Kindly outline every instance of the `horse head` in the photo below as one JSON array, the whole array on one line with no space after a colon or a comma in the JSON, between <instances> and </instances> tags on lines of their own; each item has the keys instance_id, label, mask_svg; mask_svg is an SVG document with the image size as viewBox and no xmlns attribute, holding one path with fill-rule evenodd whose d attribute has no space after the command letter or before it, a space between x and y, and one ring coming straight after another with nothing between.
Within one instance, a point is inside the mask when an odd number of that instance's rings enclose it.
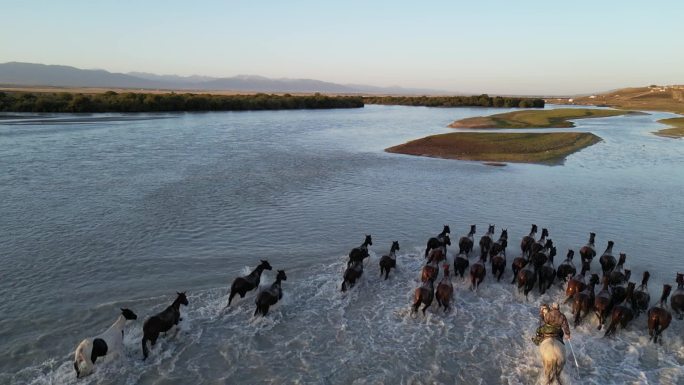
<instances>
[{"instance_id":1,"label":"horse head","mask_svg":"<svg viewBox=\"0 0 684 385\"><path fill-rule=\"evenodd\" d=\"M287 277L284 270L278 270L277 273L276 280L283 280L283 281L287 280Z\"/></svg>"},{"instance_id":2,"label":"horse head","mask_svg":"<svg viewBox=\"0 0 684 385\"><path fill-rule=\"evenodd\" d=\"M442 234L450 234L450 228L449 226L445 224L443 227Z\"/></svg>"},{"instance_id":3,"label":"horse head","mask_svg":"<svg viewBox=\"0 0 684 385\"><path fill-rule=\"evenodd\" d=\"M129 309L125 308L121 308L122 314L126 320L135 320L137 319L137 315L132 311Z\"/></svg>"},{"instance_id":4,"label":"horse head","mask_svg":"<svg viewBox=\"0 0 684 385\"><path fill-rule=\"evenodd\" d=\"M372 240L371 235L366 235L365 237L364 244L367 245L372 245Z\"/></svg>"},{"instance_id":5,"label":"horse head","mask_svg":"<svg viewBox=\"0 0 684 385\"><path fill-rule=\"evenodd\" d=\"M476 226L474 223L472 226L471 224L470 232L471 234L475 234L476 232Z\"/></svg>"},{"instance_id":6,"label":"horse head","mask_svg":"<svg viewBox=\"0 0 684 385\"><path fill-rule=\"evenodd\" d=\"M544 248L550 250L553 248L553 241L551 239L547 239Z\"/></svg>"},{"instance_id":7,"label":"horse head","mask_svg":"<svg viewBox=\"0 0 684 385\"><path fill-rule=\"evenodd\" d=\"M548 229L546 228L542 228L542 230L541 237L544 238L548 237L549 235Z\"/></svg>"},{"instance_id":8,"label":"horse head","mask_svg":"<svg viewBox=\"0 0 684 385\"><path fill-rule=\"evenodd\" d=\"M490 224L488 228L488 233L490 234L494 234L495 230L495 225L491 224Z\"/></svg>"},{"instance_id":9,"label":"horse head","mask_svg":"<svg viewBox=\"0 0 684 385\"><path fill-rule=\"evenodd\" d=\"M608 240L608 244L607 249L612 249L614 245L614 243L611 239L609 242Z\"/></svg>"},{"instance_id":10,"label":"horse head","mask_svg":"<svg viewBox=\"0 0 684 385\"><path fill-rule=\"evenodd\" d=\"M572 260L574 255L574 251L571 249L569 249L567 254L566 259L571 260Z\"/></svg>"},{"instance_id":11,"label":"horse head","mask_svg":"<svg viewBox=\"0 0 684 385\"><path fill-rule=\"evenodd\" d=\"M265 270L272 270L272 267L267 260L260 260L260 265L258 266Z\"/></svg>"},{"instance_id":12,"label":"horse head","mask_svg":"<svg viewBox=\"0 0 684 385\"><path fill-rule=\"evenodd\" d=\"M531 231L531 233L537 233L538 229L537 225L536 224L532 224Z\"/></svg>"},{"instance_id":13,"label":"horse head","mask_svg":"<svg viewBox=\"0 0 684 385\"><path fill-rule=\"evenodd\" d=\"M600 280L599 276L595 273L591 275L589 283L592 284L598 284Z\"/></svg>"},{"instance_id":14,"label":"horse head","mask_svg":"<svg viewBox=\"0 0 684 385\"><path fill-rule=\"evenodd\" d=\"M502 232L500 238L505 239L509 238L508 237L508 234L507 229L502 229Z\"/></svg>"},{"instance_id":15,"label":"horse head","mask_svg":"<svg viewBox=\"0 0 684 385\"><path fill-rule=\"evenodd\" d=\"M391 248L391 252L392 251L400 250L400 247L398 241L393 241Z\"/></svg>"},{"instance_id":16,"label":"horse head","mask_svg":"<svg viewBox=\"0 0 684 385\"><path fill-rule=\"evenodd\" d=\"M594 243L596 234L594 232L590 232L590 236L589 243L593 244Z\"/></svg>"},{"instance_id":17,"label":"horse head","mask_svg":"<svg viewBox=\"0 0 684 385\"><path fill-rule=\"evenodd\" d=\"M176 302L186 306L188 305L188 301L185 292L177 292L177 297Z\"/></svg>"}]
</instances>

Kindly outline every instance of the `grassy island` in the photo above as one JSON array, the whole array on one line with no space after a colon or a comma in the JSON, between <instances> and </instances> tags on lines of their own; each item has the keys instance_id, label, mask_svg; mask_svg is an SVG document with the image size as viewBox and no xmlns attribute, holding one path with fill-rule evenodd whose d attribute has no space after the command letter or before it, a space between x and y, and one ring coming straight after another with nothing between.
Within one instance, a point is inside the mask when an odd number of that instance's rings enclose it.
<instances>
[{"instance_id":1,"label":"grassy island","mask_svg":"<svg viewBox=\"0 0 684 385\"><path fill-rule=\"evenodd\" d=\"M657 131L655 134L660 136L672 138L680 138L684 137L684 117L680 118L674 118L658 120L659 123L666 124L672 126L672 128L668 128Z\"/></svg>"},{"instance_id":2,"label":"grassy island","mask_svg":"<svg viewBox=\"0 0 684 385\"><path fill-rule=\"evenodd\" d=\"M511 112L482 117L475 117L463 119L450 124L449 127L456 128L495 129L547 128L563 128L574 127L574 124L568 119L575 119L607 117L638 113L638 112L618 110L586 109L565 108L563 109L541 110L528 110Z\"/></svg>"},{"instance_id":3,"label":"grassy island","mask_svg":"<svg viewBox=\"0 0 684 385\"><path fill-rule=\"evenodd\" d=\"M569 133L450 133L430 136L408 142L404 144L388 148L384 151L395 153L452 159L492 162L504 162L535 163L552 165L561 164L568 155L594 144L601 140L598 136L588 133L567 132Z\"/></svg>"},{"instance_id":4,"label":"grassy island","mask_svg":"<svg viewBox=\"0 0 684 385\"><path fill-rule=\"evenodd\" d=\"M227 95L178 93L136 93L130 92L120 93L109 91L102 93L89 94L81 93L66 93L0 92L0 111L9 112L40 112L57 113L64 112L75 113L86 112L90 113L109 112L169 112L192 111L230 111L263 110L316 109L357 108L364 107L363 98L354 96L327 96L319 94L298 96L288 94L280 95L264 94L242 95Z\"/></svg>"},{"instance_id":5,"label":"grassy island","mask_svg":"<svg viewBox=\"0 0 684 385\"><path fill-rule=\"evenodd\" d=\"M492 97L486 94L476 96L367 96L363 98L366 104L394 105L419 106L434 107L485 107L508 108L542 108L546 105L543 99L537 98L503 97L500 96Z\"/></svg>"}]
</instances>

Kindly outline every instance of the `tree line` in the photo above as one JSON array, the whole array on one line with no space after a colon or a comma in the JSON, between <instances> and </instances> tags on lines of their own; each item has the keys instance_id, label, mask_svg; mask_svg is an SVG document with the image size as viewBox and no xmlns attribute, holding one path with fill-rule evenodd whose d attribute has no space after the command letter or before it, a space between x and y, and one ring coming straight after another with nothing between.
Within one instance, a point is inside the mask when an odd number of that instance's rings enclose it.
<instances>
[{"instance_id":1,"label":"tree line","mask_svg":"<svg viewBox=\"0 0 684 385\"><path fill-rule=\"evenodd\" d=\"M367 104L398 105L438 107L488 107L511 108L542 108L546 105L543 99L535 98L503 97L499 96L493 97L483 94L478 96L436 96L430 97L426 96L402 97L391 96L365 97L363 101Z\"/></svg>"},{"instance_id":2,"label":"tree line","mask_svg":"<svg viewBox=\"0 0 684 385\"><path fill-rule=\"evenodd\" d=\"M63 93L0 92L0 111L9 112L67 112L71 113L90 112L160 112L183 111L234 111L257 110L316 109L351 108L359 108L364 106L363 98L354 96L328 96L317 94L304 96L260 94L248 95L219 95L182 93L151 94L141 93L120 93L110 91L98 94Z\"/></svg>"}]
</instances>

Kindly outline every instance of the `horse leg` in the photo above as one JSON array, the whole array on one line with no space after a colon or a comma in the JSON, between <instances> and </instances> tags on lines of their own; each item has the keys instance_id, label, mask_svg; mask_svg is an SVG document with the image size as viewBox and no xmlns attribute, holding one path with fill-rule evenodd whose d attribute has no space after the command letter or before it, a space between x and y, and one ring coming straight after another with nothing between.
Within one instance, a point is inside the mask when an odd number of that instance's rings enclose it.
<instances>
[{"instance_id":1,"label":"horse leg","mask_svg":"<svg viewBox=\"0 0 684 385\"><path fill-rule=\"evenodd\" d=\"M417 312L419 308L421 303L421 299L419 298L418 298L414 301L413 308L413 313L415 313Z\"/></svg>"},{"instance_id":2,"label":"horse leg","mask_svg":"<svg viewBox=\"0 0 684 385\"><path fill-rule=\"evenodd\" d=\"M236 292L235 293L232 289L229 296L229 300L227 305L225 306L228 307L229 307L231 303L234 296L235 296Z\"/></svg>"}]
</instances>

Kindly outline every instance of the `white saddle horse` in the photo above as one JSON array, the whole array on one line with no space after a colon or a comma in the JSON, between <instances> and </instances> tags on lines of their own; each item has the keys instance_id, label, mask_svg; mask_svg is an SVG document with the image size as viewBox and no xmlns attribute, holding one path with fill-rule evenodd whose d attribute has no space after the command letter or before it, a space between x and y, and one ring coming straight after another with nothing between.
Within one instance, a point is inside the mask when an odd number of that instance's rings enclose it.
<instances>
[{"instance_id":1,"label":"white saddle horse","mask_svg":"<svg viewBox=\"0 0 684 385\"><path fill-rule=\"evenodd\" d=\"M549 385L556 381L561 385L560 375L564 367L566 361L564 344L555 338L546 338L541 342L539 346L546 379L546 384Z\"/></svg>"},{"instance_id":2,"label":"white saddle horse","mask_svg":"<svg viewBox=\"0 0 684 385\"><path fill-rule=\"evenodd\" d=\"M90 337L85 339L80 342L75 351L74 358L74 368L78 378L87 376L93 372L93 367L98 357L108 356L111 359L118 357L121 353L123 349L123 343L124 327L127 320L133 320L137 319L137 315L128 309L122 308L122 312L112 326L103 333L94 337Z\"/></svg>"}]
</instances>

